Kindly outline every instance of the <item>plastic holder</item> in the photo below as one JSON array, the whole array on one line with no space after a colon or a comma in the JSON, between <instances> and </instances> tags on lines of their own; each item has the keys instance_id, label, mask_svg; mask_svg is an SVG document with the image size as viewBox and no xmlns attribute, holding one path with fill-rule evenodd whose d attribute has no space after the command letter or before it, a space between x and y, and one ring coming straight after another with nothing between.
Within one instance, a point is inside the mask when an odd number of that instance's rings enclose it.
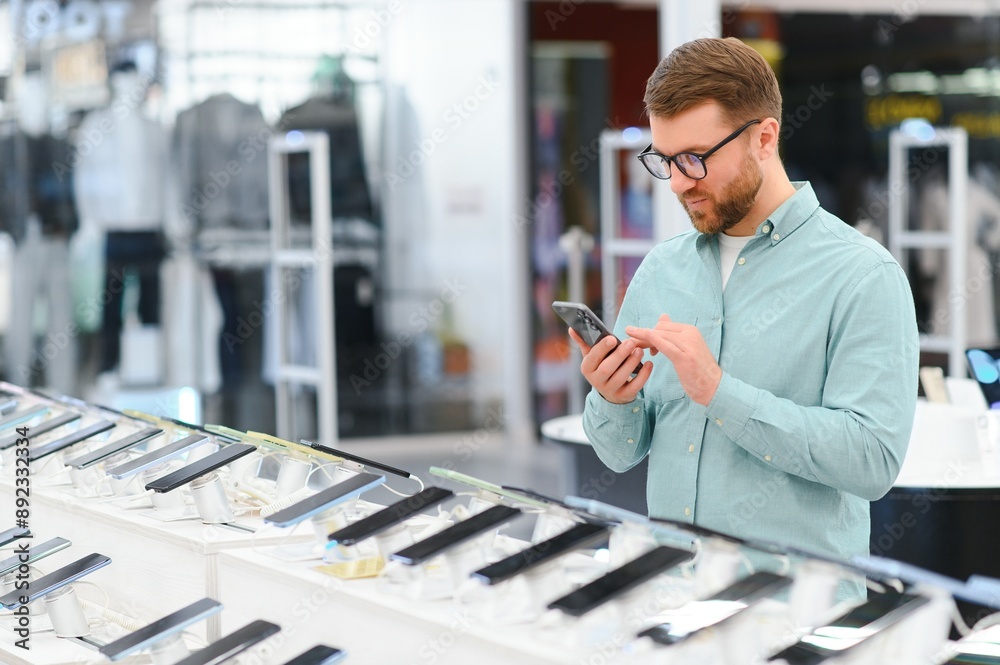
<instances>
[{"instance_id":1,"label":"plastic holder","mask_svg":"<svg viewBox=\"0 0 1000 665\"><path fill-rule=\"evenodd\" d=\"M740 566L743 559L737 544L709 539L702 539L695 567L695 593L701 597L708 597L735 582L739 575Z\"/></svg>"},{"instance_id":2,"label":"plastic holder","mask_svg":"<svg viewBox=\"0 0 1000 665\"><path fill-rule=\"evenodd\" d=\"M201 521L205 524L227 524L235 521L235 516L230 506L222 483L218 474L213 472L207 476L200 477L190 483L191 492Z\"/></svg>"},{"instance_id":3,"label":"plastic holder","mask_svg":"<svg viewBox=\"0 0 1000 665\"><path fill-rule=\"evenodd\" d=\"M90 634L90 628L72 586L66 585L44 596L45 610L51 622L55 635L59 637L83 637Z\"/></svg>"},{"instance_id":4,"label":"plastic holder","mask_svg":"<svg viewBox=\"0 0 1000 665\"><path fill-rule=\"evenodd\" d=\"M182 660L191 654L183 639L181 634L175 634L155 643L150 649L150 658L153 665L172 665Z\"/></svg>"},{"instance_id":5,"label":"plastic holder","mask_svg":"<svg viewBox=\"0 0 1000 665\"><path fill-rule=\"evenodd\" d=\"M797 567L789 598L790 617L795 626L799 628L813 627L827 615L836 602L836 593L841 574L838 566L817 560L805 560Z\"/></svg>"},{"instance_id":6,"label":"plastic holder","mask_svg":"<svg viewBox=\"0 0 1000 665\"><path fill-rule=\"evenodd\" d=\"M276 495L279 500L306 486L306 482L312 469L311 463L286 456L282 461L277 475L276 484Z\"/></svg>"}]
</instances>

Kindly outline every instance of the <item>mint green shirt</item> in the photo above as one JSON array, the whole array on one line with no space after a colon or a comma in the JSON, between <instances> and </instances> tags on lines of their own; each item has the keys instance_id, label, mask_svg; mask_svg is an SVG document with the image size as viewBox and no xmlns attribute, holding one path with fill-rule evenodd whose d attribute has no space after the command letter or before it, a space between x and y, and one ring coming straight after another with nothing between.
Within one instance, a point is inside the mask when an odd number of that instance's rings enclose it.
<instances>
[{"instance_id":1,"label":"mint green shirt","mask_svg":"<svg viewBox=\"0 0 1000 665\"><path fill-rule=\"evenodd\" d=\"M583 421L586 432L601 460L612 470L622 473L649 455L647 497L650 516L692 522L737 536L761 538L846 558L869 552L869 501L883 497L896 479L908 445L916 403L919 347L913 300L905 274L886 249L821 208L809 183L794 183L797 191L763 222L740 255L723 293L717 238L692 231L661 243L647 255L629 285L615 330L623 340L625 325L653 328L662 312L679 322L696 325L725 373L713 399L706 408L688 399L669 360L658 353L651 376L636 400L623 406L608 403L594 390L588 395Z\"/></svg>"}]
</instances>

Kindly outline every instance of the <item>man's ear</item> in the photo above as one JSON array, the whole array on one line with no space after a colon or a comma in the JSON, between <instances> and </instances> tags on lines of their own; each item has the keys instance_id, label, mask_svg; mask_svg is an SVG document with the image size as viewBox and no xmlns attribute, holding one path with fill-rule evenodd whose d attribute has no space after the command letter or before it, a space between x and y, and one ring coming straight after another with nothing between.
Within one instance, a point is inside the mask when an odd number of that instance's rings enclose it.
<instances>
[{"instance_id":1,"label":"man's ear","mask_svg":"<svg viewBox=\"0 0 1000 665\"><path fill-rule=\"evenodd\" d=\"M778 149L778 142L780 134L780 126L776 119L768 117L761 121L757 135L757 143L756 147L758 156L761 160L765 160L771 157Z\"/></svg>"}]
</instances>

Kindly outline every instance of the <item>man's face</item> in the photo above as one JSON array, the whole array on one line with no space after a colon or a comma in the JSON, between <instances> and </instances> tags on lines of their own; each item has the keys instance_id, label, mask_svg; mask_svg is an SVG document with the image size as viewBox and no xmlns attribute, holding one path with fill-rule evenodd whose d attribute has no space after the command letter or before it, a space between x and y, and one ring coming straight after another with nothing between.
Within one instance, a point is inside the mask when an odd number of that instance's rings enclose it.
<instances>
[{"instance_id":1,"label":"man's face","mask_svg":"<svg viewBox=\"0 0 1000 665\"><path fill-rule=\"evenodd\" d=\"M751 126L742 134L706 159L707 176L699 180L688 178L672 163L669 183L698 231L707 234L720 233L731 229L742 221L751 211L763 182L763 171L748 147L749 136L756 126ZM705 153L726 137L736 128L724 120L717 104L710 103L687 110L669 119L653 116L650 120L654 150L671 156L681 152Z\"/></svg>"}]
</instances>

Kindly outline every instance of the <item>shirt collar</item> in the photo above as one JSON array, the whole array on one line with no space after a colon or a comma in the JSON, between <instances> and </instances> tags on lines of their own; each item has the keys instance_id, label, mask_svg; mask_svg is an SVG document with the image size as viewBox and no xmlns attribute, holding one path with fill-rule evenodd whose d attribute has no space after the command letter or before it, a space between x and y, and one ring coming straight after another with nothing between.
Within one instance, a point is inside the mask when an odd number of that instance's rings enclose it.
<instances>
[{"instance_id":1,"label":"shirt collar","mask_svg":"<svg viewBox=\"0 0 1000 665\"><path fill-rule=\"evenodd\" d=\"M782 240L793 232L819 209L819 203L810 183L802 181L791 182L796 192L786 200L759 225L756 231L755 236L769 236L773 245Z\"/></svg>"}]
</instances>

